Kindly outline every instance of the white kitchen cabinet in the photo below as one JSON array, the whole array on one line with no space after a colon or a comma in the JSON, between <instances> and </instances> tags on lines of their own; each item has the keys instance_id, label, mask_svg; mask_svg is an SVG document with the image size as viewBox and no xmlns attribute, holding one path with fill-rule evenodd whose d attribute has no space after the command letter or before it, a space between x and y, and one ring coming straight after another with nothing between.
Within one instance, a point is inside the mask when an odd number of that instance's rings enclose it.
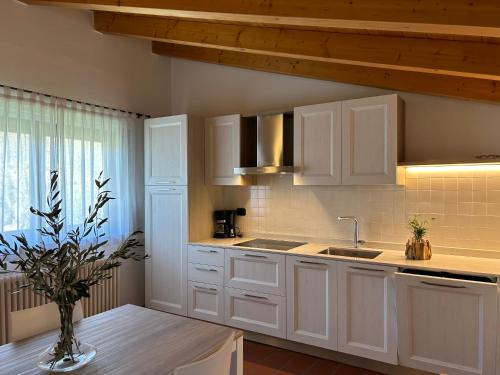
<instances>
[{"instance_id":1,"label":"white kitchen cabinet","mask_svg":"<svg viewBox=\"0 0 500 375\"><path fill-rule=\"evenodd\" d=\"M208 284L223 285L223 267L221 267L192 263L188 263L188 280L190 281L206 283Z\"/></svg>"},{"instance_id":2,"label":"white kitchen cabinet","mask_svg":"<svg viewBox=\"0 0 500 375\"><path fill-rule=\"evenodd\" d=\"M183 315L187 314L187 238L188 234L187 201L187 186L146 186L145 249L150 258L146 260L146 307Z\"/></svg>"},{"instance_id":3,"label":"white kitchen cabinet","mask_svg":"<svg viewBox=\"0 0 500 375\"><path fill-rule=\"evenodd\" d=\"M338 331L337 318L337 265L334 261L304 257L287 256L287 339L337 351L337 335Z\"/></svg>"},{"instance_id":4,"label":"white kitchen cabinet","mask_svg":"<svg viewBox=\"0 0 500 375\"><path fill-rule=\"evenodd\" d=\"M228 115L209 118L205 120L205 176L206 184L211 185L247 185L249 177L234 174L234 168L240 167L240 143L241 115Z\"/></svg>"},{"instance_id":5,"label":"white kitchen cabinet","mask_svg":"<svg viewBox=\"0 0 500 375\"><path fill-rule=\"evenodd\" d=\"M225 252L223 248L219 248L207 246L193 245L188 245L188 261L192 263L210 265L223 267L225 262L224 257L224 252Z\"/></svg>"},{"instance_id":6,"label":"white kitchen cabinet","mask_svg":"<svg viewBox=\"0 0 500 375\"><path fill-rule=\"evenodd\" d=\"M294 165L297 170L294 174L293 180L295 185L341 185L341 155L342 139L341 135L342 117L342 102L328 103L294 108Z\"/></svg>"},{"instance_id":7,"label":"white kitchen cabinet","mask_svg":"<svg viewBox=\"0 0 500 375\"><path fill-rule=\"evenodd\" d=\"M339 328L338 345L339 351L362 357L393 364L397 364L397 338L396 303L394 274L397 269L389 267L359 263L338 262L338 324Z\"/></svg>"},{"instance_id":8,"label":"white kitchen cabinet","mask_svg":"<svg viewBox=\"0 0 500 375\"><path fill-rule=\"evenodd\" d=\"M351 100L342 102L342 184L347 185L397 184L397 162L403 158L403 105L401 100L396 94L390 95Z\"/></svg>"},{"instance_id":9,"label":"white kitchen cabinet","mask_svg":"<svg viewBox=\"0 0 500 375\"><path fill-rule=\"evenodd\" d=\"M284 296L286 295L285 260L285 255L272 253L268 253L260 251L240 250L227 249L225 255L225 270L224 285L228 287Z\"/></svg>"},{"instance_id":10,"label":"white kitchen cabinet","mask_svg":"<svg viewBox=\"0 0 500 375\"><path fill-rule=\"evenodd\" d=\"M216 323L223 324L224 320L223 286L221 286L189 281L188 286L188 316L194 318L209 321Z\"/></svg>"},{"instance_id":11,"label":"white kitchen cabinet","mask_svg":"<svg viewBox=\"0 0 500 375\"><path fill-rule=\"evenodd\" d=\"M443 373L451 375L485 375L494 374L496 370L497 294L497 284L491 283L397 273L396 278L397 289L399 361L402 365L436 373Z\"/></svg>"},{"instance_id":12,"label":"white kitchen cabinet","mask_svg":"<svg viewBox=\"0 0 500 375\"><path fill-rule=\"evenodd\" d=\"M187 115L175 116L145 120L144 134L145 148L144 152L145 156L145 185L187 185L188 181L187 168L188 157L187 152L188 132L187 128L188 124L188 120Z\"/></svg>"},{"instance_id":13,"label":"white kitchen cabinet","mask_svg":"<svg viewBox=\"0 0 500 375\"><path fill-rule=\"evenodd\" d=\"M225 315L224 324L246 330L282 338L286 338L286 297L261 293L226 287L224 296L225 304Z\"/></svg>"}]
</instances>

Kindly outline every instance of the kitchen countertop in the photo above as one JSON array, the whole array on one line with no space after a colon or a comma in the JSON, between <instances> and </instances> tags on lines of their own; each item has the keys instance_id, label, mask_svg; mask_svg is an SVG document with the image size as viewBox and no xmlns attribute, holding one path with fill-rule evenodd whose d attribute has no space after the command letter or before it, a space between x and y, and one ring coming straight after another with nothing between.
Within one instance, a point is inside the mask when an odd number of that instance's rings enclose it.
<instances>
[{"instance_id":1,"label":"kitchen countertop","mask_svg":"<svg viewBox=\"0 0 500 375\"><path fill-rule=\"evenodd\" d=\"M341 247L346 248L345 244L340 244L333 241L329 243L318 243L310 242L287 251L233 246L238 243L254 239L253 237L238 238L218 239L212 238L199 241L193 241L188 244L193 245L230 248L241 250L247 250L294 255L360 263L418 269L433 271L440 271L488 276L496 276L500 277L500 259L459 256L453 255L433 254L432 260L407 260L403 251L388 250L380 248L360 247L359 250L373 250L382 251L382 254L373 259L357 258L319 254L317 253L329 247Z\"/></svg>"}]
</instances>

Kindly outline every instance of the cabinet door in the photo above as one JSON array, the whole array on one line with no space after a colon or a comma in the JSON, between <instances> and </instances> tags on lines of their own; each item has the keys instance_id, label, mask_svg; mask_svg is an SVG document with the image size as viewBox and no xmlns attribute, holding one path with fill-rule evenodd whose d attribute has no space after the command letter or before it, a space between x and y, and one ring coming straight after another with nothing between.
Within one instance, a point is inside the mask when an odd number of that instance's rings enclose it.
<instances>
[{"instance_id":1,"label":"cabinet door","mask_svg":"<svg viewBox=\"0 0 500 375\"><path fill-rule=\"evenodd\" d=\"M337 350L337 276L336 263L328 260L315 260L311 258L287 256L287 339L333 350Z\"/></svg>"},{"instance_id":2,"label":"cabinet door","mask_svg":"<svg viewBox=\"0 0 500 375\"><path fill-rule=\"evenodd\" d=\"M398 129L400 125L399 99L397 95L383 96L345 101L342 105L342 183L349 185L390 184L396 184L396 173L398 157ZM403 135L401 130L399 136Z\"/></svg>"},{"instance_id":3,"label":"cabinet door","mask_svg":"<svg viewBox=\"0 0 500 375\"><path fill-rule=\"evenodd\" d=\"M444 373L452 375L465 375L478 374L487 375L495 373L497 290L497 284L434 277L403 274L397 273L396 278L397 289L399 361L402 365L436 373Z\"/></svg>"},{"instance_id":4,"label":"cabinet door","mask_svg":"<svg viewBox=\"0 0 500 375\"><path fill-rule=\"evenodd\" d=\"M187 310L187 238L188 232L187 225L188 221L187 214L187 187L146 187L145 248L147 253L150 257L146 262L146 307L186 316Z\"/></svg>"},{"instance_id":5,"label":"cabinet door","mask_svg":"<svg viewBox=\"0 0 500 375\"><path fill-rule=\"evenodd\" d=\"M260 293L225 287L225 317L224 324L246 330L278 337L282 338L286 338L286 297Z\"/></svg>"},{"instance_id":6,"label":"cabinet door","mask_svg":"<svg viewBox=\"0 0 500 375\"><path fill-rule=\"evenodd\" d=\"M223 290L222 286L211 285L195 282L188 282L188 316L193 318L205 320L221 324L224 322L224 317Z\"/></svg>"},{"instance_id":7,"label":"cabinet door","mask_svg":"<svg viewBox=\"0 0 500 375\"><path fill-rule=\"evenodd\" d=\"M247 180L244 176L234 175L234 168L240 167L240 115L230 115L208 118L205 123L205 156L206 184L217 185L242 185L246 184Z\"/></svg>"},{"instance_id":8,"label":"cabinet door","mask_svg":"<svg viewBox=\"0 0 500 375\"><path fill-rule=\"evenodd\" d=\"M268 253L257 251L231 250L226 250L225 259L225 271L224 284L229 287L254 291L285 296L286 295L285 260L285 255Z\"/></svg>"},{"instance_id":9,"label":"cabinet door","mask_svg":"<svg viewBox=\"0 0 500 375\"><path fill-rule=\"evenodd\" d=\"M339 330L339 351L392 364L397 364L397 331L394 274L396 269L392 268L356 263L338 262L339 285L338 320Z\"/></svg>"},{"instance_id":10,"label":"cabinet door","mask_svg":"<svg viewBox=\"0 0 500 375\"><path fill-rule=\"evenodd\" d=\"M187 185L187 114L178 116L150 119L145 121L145 133L144 137L145 143L145 185Z\"/></svg>"},{"instance_id":11,"label":"cabinet door","mask_svg":"<svg viewBox=\"0 0 500 375\"><path fill-rule=\"evenodd\" d=\"M294 176L294 185L336 185L341 184L341 132L342 106L340 102L330 103L294 108L294 165L298 169Z\"/></svg>"}]
</instances>

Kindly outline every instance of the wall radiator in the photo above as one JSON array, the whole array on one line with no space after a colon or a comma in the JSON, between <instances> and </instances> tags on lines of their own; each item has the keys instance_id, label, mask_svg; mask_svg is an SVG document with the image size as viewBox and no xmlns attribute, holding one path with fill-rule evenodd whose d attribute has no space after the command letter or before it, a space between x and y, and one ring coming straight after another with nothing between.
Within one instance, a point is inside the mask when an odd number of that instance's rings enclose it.
<instances>
[{"instance_id":1,"label":"wall radiator","mask_svg":"<svg viewBox=\"0 0 500 375\"><path fill-rule=\"evenodd\" d=\"M21 275L7 274L0 277L0 345L7 344L9 335L8 326L9 312L17 311L42 305L50 302L44 297L34 293L31 289L27 288L17 293L12 294L12 291L16 291L18 283L22 283L23 278ZM119 288L120 282L120 272L118 267L107 272L113 276L110 280L105 281L100 285L92 286L90 290L90 298L81 299L84 317L90 316L118 307L120 302L119 300L120 292ZM83 270L83 276L89 271Z\"/></svg>"}]
</instances>

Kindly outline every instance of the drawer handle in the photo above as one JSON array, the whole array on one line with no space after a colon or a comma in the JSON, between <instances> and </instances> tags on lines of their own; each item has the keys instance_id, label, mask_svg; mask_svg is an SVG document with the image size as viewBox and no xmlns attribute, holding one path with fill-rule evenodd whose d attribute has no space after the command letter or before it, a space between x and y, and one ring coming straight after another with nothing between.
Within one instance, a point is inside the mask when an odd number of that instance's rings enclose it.
<instances>
[{"instance_id":1,"label":"drawer handle","mask_svg":"<svg viewBox=\"0 0 500 375\"><path fill-rule=\"evenodd\" d=\"M201 271L214 272L218 272L218 270L213 268L209 268L197 267L193 267L197 270Z\"/></svg>"},{"instance_id":2,"label":"drawer handle","mask_svg":"<svg viewBox=\"0 0 500 375\"><path fill-rule=\"evenodd\" d=\"M261 258L267 258L267 256L263 255L247 254L246 253L242 255L246 257Z\"/></svg>"},{"instance_id":3,"label":"drawer handle","mask_svg":"<svg viewBox=\"0 0 500 375\"><path fill-rule=\"evenodd\" d=\"M435 283L425 281L421 281L421 283L426 285L433 286L450 288L457 289L466 289L467 287L462 285L458 286L459 285L450 285Z\"/></svg>"},{"instance_id":4,"label":"drawer handle","mask_svg":"<svg viewBox=\"0 0 500 375\"><path fill-rule=\"evenodd\" d=\"M201 253L207 253L211 254L218 253L218 251L216 250L208 250L198 249L197 251Z\"/></svg>"},{"instance_id":5,"label":"drawer handle","mask_svg":"<svg viewBox=\"0 0 500 375\"><path fill-rule=\"evenodd\" d=\"M376 269L368 268L364 267L350 266L351 269L365 271L381 272L385 272L385 270L380 269Z\"/></svg>"},{"instance_id":6,"label":"drawer handle","mask_svg":"<svg viewBox=\"0 0 500 375\"><path fill-rule=\"evenodd\" d=\"M268 298L263 296L258 296L250 294L243 294L243 296L247 297L254 298L262 300L268 300Z\"/></svg>"},{"instance_id":7,"label":"drawer handle","mask_svg":"<svg viewBox=\"0 0 500 375\"><path fill-rule=\"evenodd\" d=\"M198 286L194 286L195 289L206 290L213 291L217 291L217 289L215 288L204 287Z\"/></svg>"},{"instance_id":8,"label":"drawer handle","mask_svg":"<svg viewBox=\"0 0 500 375\"><path fill-rule=\"evenodd\" d=\"M170 181L166 181L162 183L166 184L171 185L175 184L176 181L172 180Z\"/></svg>"},{"instance_id":9,"label":"drawer handle","mask_svg":"<svg viewBox=\"0 0 500 375\"><path fill-rule=\"evenodd\" d=\"M305 261L301 261L303 260L299 261L299 263L305 264L316 265L322 266L326 266L327 264L319 262Z\"/></svg>"}]
</instances>

